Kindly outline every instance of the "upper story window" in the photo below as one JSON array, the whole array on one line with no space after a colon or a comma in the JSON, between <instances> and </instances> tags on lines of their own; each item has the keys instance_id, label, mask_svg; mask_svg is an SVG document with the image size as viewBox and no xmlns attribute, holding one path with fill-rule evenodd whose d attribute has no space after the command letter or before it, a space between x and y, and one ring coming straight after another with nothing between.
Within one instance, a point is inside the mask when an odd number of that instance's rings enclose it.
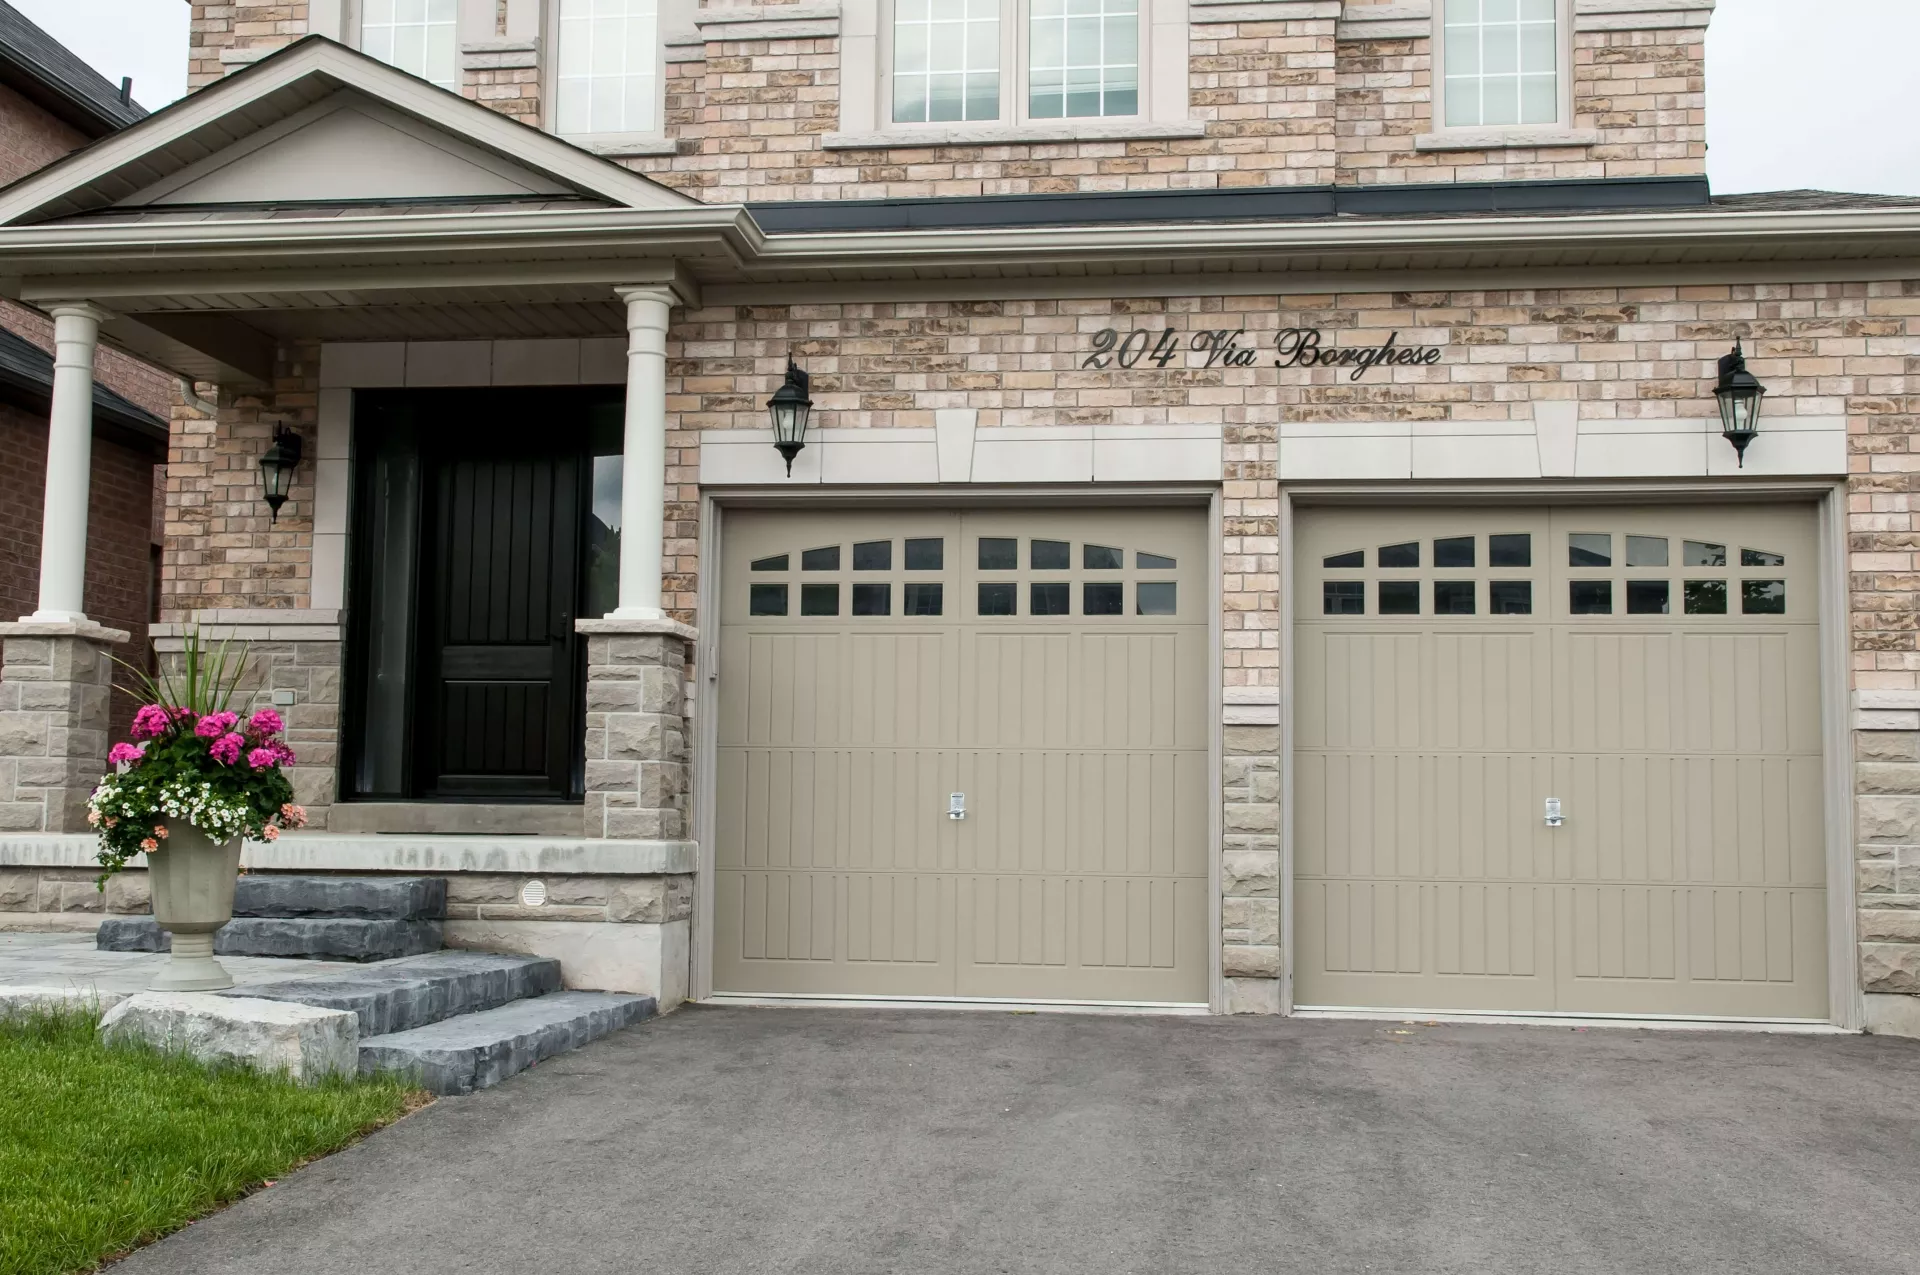
<instances>
[{"instance_id":1,"label":"upper story window","mask_svg":"<svg viewBox=\"0 0 1920 1275\"><path fill-rule=\"evenodd\" d=\"M458 68L456 26L458 0L363 0L360 29L360 51L443 88L458 90Z\"/></svg>"},{"instance_id":2,"label":"upper story window","mask_svg":"<svg viewBox=\"0 0 1920 1275\"><path fill-rule=\"evenodd\" d=\"M1562 122L1561 57L1561 0L1444 0L1442 63L1444 125L1449 128L1549 126Z\"/></svg>"},{"instance_id":3,"label":"upper story window","mask_svg":"<svg viewBox=\"0 0 1920 1275\"><path fill-rule=\"evenodd\" d=\"M1029 115L1033 118L1131 116L1139 113L1140 57L1140 0L1030 0L1029 37Z\"/></svg>"},{"instance_id":4,"label":"upper story window","mask_svg":"<svg viewBox=\"0 0 1920 1275\"><path fill-rule=\"evenodd\" d=\"M1141 49L1143 12L1140 0L894 0L892 26L892 122L899 124L1137 117L1142 113Z\"/></svg>"},{"instance_id":5,"label":"upper story window","mask_svg":"<svg viewBox=\"0 0 1920 1275\"><path fill-rule=\"evenodd\" d=\"M1001 0L896 0L894 26L893 119L897 122L990 121L1001 117Z\"/></svg>"},{"instance_id":6,"label":"upper story window","mask_svg":"<svg viewBox=\"0 0 1920 1275\"><path fill-rule=\"evenodd\" d=\"M556 79L556 131L564 135L649 134L660 129L661 59L658 0L558 0L558 65Z\"/></svg>"}]
</instances>

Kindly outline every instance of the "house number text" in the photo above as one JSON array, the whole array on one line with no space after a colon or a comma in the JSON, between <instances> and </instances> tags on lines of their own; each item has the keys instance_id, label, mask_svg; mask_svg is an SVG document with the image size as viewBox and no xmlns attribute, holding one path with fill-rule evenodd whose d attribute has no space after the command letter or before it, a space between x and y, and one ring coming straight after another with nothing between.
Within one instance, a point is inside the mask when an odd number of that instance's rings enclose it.
<instances>
[{"instance_id":1,"label":"house number text","mask_svg":"<svg viewBox=\"0 0 1920 1275\"><path fill-rule=\"evenodd\" d=\"M1259 354L1243 329L1215 329L1195 331L1184 340L1170 328L1155 334L1140 328L1123 335L1111 327L1094 333L1091 352L1084 357L1081 368L1102 370L1114 365L1127 370L1145 361L1164 369L1184 352L1205 356L1201 367L1253 367ZM1274 367L1335 367L1351 369L1349 379L1357 381L1368 371L1380 366L1421 366L1439 363L1442 353L1438 346L1400 346L1394 332L1378 347L1337 347L1327 345L1320 329L1286 328L1276 333Z\"/></svg>"}]
</instances>

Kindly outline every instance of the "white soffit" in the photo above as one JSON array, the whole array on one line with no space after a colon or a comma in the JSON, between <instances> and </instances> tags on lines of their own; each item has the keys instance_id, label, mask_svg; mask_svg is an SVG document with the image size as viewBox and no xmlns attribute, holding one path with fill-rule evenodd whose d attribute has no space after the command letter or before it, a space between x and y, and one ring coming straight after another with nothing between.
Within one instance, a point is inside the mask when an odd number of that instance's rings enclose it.
<instances>
[{"instance_id":1,"label":"white soffit","mask_svg":"<svg viewBox=\"0 0 1920 1275\"><path fill-rule=\"evenodd\" d=\"M575 194L629 209L674 210L700 207L695 200L623 167L324 38L310 36L0 191L0 225L16 225L78 215L126 203L182 202L184 189L205 181L194 202L307 203L319 199L400 198L439 186L434 195ZM295 117L312 127L351 103L357 101L356 117L333 120L311 136L288 144L304 150L317 172L263 154L262 134L282 142L302 131ZM353 137L376 144L373 164L362 153L341 148ZM426 163L424 172L399 171L409 160Z\"/></svg>"},{"instance_id":2,"label":"white soffit","mask_svg":"<svg viewBox=\"0 0 1920 1275\"><path fill-rule=\"evenodd\" d=\"M346 89L119 202L120 207L386 199L390 200L576 194L574 189L387 108Z\"/></svg>"}]
</instances>

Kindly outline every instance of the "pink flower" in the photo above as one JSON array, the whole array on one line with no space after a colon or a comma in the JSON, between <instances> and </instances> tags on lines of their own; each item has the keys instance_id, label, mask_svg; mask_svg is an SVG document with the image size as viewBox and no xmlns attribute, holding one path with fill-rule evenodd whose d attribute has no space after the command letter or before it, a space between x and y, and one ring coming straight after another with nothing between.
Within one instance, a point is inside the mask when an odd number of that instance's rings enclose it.
<instances>
[{"instance_id":1,"label":"pink flower","mask_svg":"<svg viewBox=\"0 0 1920 1275\"><path fill-rule=\"evenodd\" d=\"M152 852L158 849L158 842L153 838L149 837L141 841L140 848L145 851Z\"/></svg>"},{"instance_id":2,"label":"pink flower","mask_svg":"<svg viewBox=\"0 0 1920 1275\"><path fill-rule=\"evenodd\" d=\"M228 733L216 740L210 747L209 752L213 759L224 765L232 765L238 762L246 740L238 733Z\"/></svg>"},{"instance_id":3,"label":"pink flower","mask_svg":"<svg viewBox=\"0 0 1920 1275\"><path fill-rule=\"evenodd\" d=\"M259 709L253 714L248 723L249 730L257 735L264 736L281 733L285 728L285 723L280 714L271 707Z\"/></svg>"},{"instance_id":4,"label":"pink flower","mask_svg":"<svg viewBox=\"0 0 1920 1275\"><path fill-rule=\"evenodd\" d=\"M90 826L98 826L100 819L100 813L96 810L89 810L87 814L87 821Z\"/></svg>"},{"instance_id":5,"label":"pink flower","mask_svg":"<svg viewBox=\"0 0 1920 1275\"><path fill-rule=\"evenodd\" d=\"M167 838L169 834L168 830L164 824L156 824L153 830L154 836L163 840Z\"/></svg>"},{"instance_id":6,"label":"pink flower","mask_svg":"<svg viewBox=\"0 0 1920 1275\"><path fill-rule=\"evenodd\" d=\"M269 824L263 828L263 839L270 842L278 839L279 833L279 829L273 825Z\"/></svg>"},{"instance_id":7,"label":"pink flower","mask_svg":"<svg viewBox=\"0 0 1920 1275\"><path fill-rule=\"evenodd\" d=\"M250 750L247 754L248 765L255 770L262 770L277 763L279 759L279 750L269 746L261 746Z\"/></svg>"},{"instance_id":8,"label":"pink flower","mask_svg":"<svg viewBox=\"0 0 1920 1275\"><path fill-rule=\"evenodd\" d=\"M130 733L137 738L155 738L165 733L170 729L175 715L159 704L149 704L138 709L132 721Z\"/></svg>"},{"instance_id":9,"label":"pink flower","mask_svg":"<svg viewBox=\"0 0 1920 1275\"><path fill-rule=\"evenodd\" d=\"M237 715L231 712L220 712L201 717L195 727L195 735L207 738L215 738L232 730L238 723Z\"/></svg>"},{"instance_id":10,"label":"pink flower","mask_svg":"<svg viewBox=\"0 0 1920 1275\"><path fill-rule=\"evenodd\" d=\"M116 744L110 749L107 759L109 764L114 765L131 764L139 762L143 755L142 749L132 744L123 742Z\"/></svg>"},{"instance_id":11,"label":"pink flower","mask_svg":"<svg viewBox=\"0 0 1920 1275\"><path fill-rule=\"evenodd\" d=\"M298 828L305 825L307 821L307 813L302 806L292 803L285 803L280 809L280 820L285 826Z\"/></svg>"}]
</instances>

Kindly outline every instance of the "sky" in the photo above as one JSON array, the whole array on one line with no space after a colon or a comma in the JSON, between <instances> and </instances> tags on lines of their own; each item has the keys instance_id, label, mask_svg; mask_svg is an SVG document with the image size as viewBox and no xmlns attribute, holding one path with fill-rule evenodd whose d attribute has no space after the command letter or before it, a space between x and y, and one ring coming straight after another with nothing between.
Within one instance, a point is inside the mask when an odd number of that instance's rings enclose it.
<instances>
[{"instance_id":1,"label":"sky","mask_svg":"<svg viewBox=\"0 0 1920 1275\"><path fill-rule=\"evenodd\" d=\"M1920 131L1912 123L1912 56L1920 41L1920 0L1720 0L1708 33L1709 176L1717 193L1810 188L1920 196ZM100 70L114 85L132 75L136 100L153 110L184 94L189 5L186 0L9 0L13 5Z\"/></svg>"}]
</instances>

